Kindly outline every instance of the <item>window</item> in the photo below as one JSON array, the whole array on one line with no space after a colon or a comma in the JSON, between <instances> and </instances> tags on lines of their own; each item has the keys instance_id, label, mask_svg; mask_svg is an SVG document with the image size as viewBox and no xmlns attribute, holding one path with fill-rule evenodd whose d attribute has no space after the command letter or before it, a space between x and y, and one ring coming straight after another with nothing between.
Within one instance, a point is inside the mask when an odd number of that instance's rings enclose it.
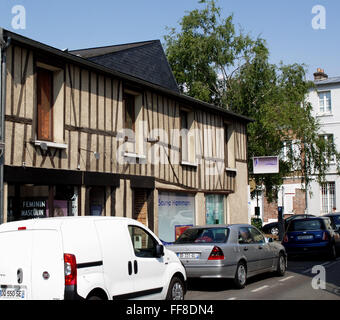
<instances>
[{"instance_id":1,"label":"window","mask_svg":"<svg viewBox=\"0 0 340 320\"><path fill-rule=\"evenodd\" d=\"M135 254L138 257L155 257L156 255L156 250L157 242L151 235L141 228L136 226L129 226L129 231L133 246Z\"/></svg>"},{"instance_id":2,"label":"window","mask_svg":"<svg viewBox=\"0 0 340 320\"><path fill-rule=\"evenodd\" d=\"M318 93L319 99L319 112L322 113L331 113L332 109L331 106L331 95L330 91L325 91L327 92L320 92Z\"/></svg>"},{"instance_id":3,"label":"window","mask_svg":"<svg viewBox=\"0 0 340 320\"><path fill-rule=\"evenodd\" d=\"M329 182L321 185L321 212L325 214L326 213L331 213L332 209L336 207L335 194L335 182Z\"/></svg>"},{"instance_id":4,"label":"window","mask_svg":"<svg viewBox=\"0 0 340 320\"><path fill-rule=\"evenodd\" d=\"M332 149L331 146L327 146L325 149L324 156L327 160L326 161L331 163L335 161L334 154ZM325 140L325 143L333 143L334 139L333 134L322 134L324 135L320 135L320 138Z\"/></svg>"},{"instance_id":5,"label":"window","mask_svg":"<svg viewBox=\"0 0 340 320\"><path fill-rule=\"evenodd\" d=\"M130 94L126 94L125 92L124 96L125 112L125 117L124 119L125 123L124 124L126 129L130 129L134 131L135 129L135 96Z\"/></svg>"},{"instance_id":6,"label":"window","mask_svg":"<svg viewBox=\"0 0 340 320\"><path fill-rule=\"evenodd\" d=\"M239 231L238 240L239 244L249 244L253 242L253 240L251 234L249 230L249 228L245 227L240 227Z\"/></svg>"},{"instance_id":7,"label":"window","mask_svg":"<svg viewBox=\"0 0 340 320\"><path fill-rule=\"evenodd\" d=\"M181 235L175 242L176 244L191 243L208 243L212 242L217 243L225 243L227 240L229 232L229 228L190 228L185 231Z\"/></svg>"},{"instance_id":8,"label":"window","mask_svg":"<svg viewBox=\"0 0 340 320\"><path fill-rule=\"evenodd\" d=\"M181 157L182 165L196 165L196 155L195 144L194 121L194 112L182 110L180 111L181 131Z\"/></svg>"},{"instance_id":9,"label":"window","mask_svg":"<svg viewBox=\"0 0 340 320\"><path fill-rule=\"evenodd\" d=\"M138 92L130 90L126 90L123 95L124 111L124 131L125 141L127 142L126 147L127 147L125 155L134 158L144 158L146 148L144 142L145 124L143 120L143 114L142 110L143 106L143 101L142 94Z\"/></svg>"},{"instance_id":10,"label":"window","mask_svg":"<svg viewBox=\"0 0 340 320\"><path fill-rule=\"evenodd\" d=\"M265 241L264 237L257 229L253 228L249 228L250 230L251 235L255 243L265 243Z\"/></svg>"},{"instance_id":11,"label":"window","mask_svg":"<svg viewBox=\"0 0 340 320\"><path fill-rule=\"evenodd\" d=\"M230 137L228 136L229 132L228 131L228 126L226 123L224 126L224 153L225 167L227 168L229 167L228 162L228 142Z\"/></svg>"},{"instance_id":12,"label":"window","mask_svg":"<svg viewBox=\"0 0 340 320\"><path fill-rule=\"evenodd\" d=\"M285 140L287 141L283 141L283 147L281 151L281 156L280 156L283 161L288 162L292 164L292 169L295 170L299 170L298 166L299 160L301 157L301 149L300 151L301 146L301 142L298 140Z\"/></svg>"},{"instance_id":13,"label":"window","mask_svg":"<svg viewBox=\"0 0 340 320\"><path fill-rule=\"evenodd\" d=\"M50 65L37 61L36 64L36 98L37 104L36 106L34 144L37 146L41 146L44 141L45 146L61 149L66 149L67 146L64 142L64 117L65 79L65 72L62 66L58 67Z\"/></svg>"},{"instance_id":14,"label":"window","mask_svg":"<svg viewBox=\"0 0 340 320\"><path fill-rule=\"evenodd\" d=\"M37 68L37 139L42 140L53 141L53 114L52 110L53 102L52 104L53 94L53 73L47 69Z\"/></svg>"}]
</instances>

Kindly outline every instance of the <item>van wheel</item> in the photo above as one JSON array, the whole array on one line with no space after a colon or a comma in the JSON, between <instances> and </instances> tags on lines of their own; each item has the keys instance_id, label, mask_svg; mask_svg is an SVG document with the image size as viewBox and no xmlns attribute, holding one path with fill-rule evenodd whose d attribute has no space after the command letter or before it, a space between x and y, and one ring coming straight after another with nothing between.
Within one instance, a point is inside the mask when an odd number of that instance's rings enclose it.
<instances>
[{"instance_id":1,"label":"van wheel","mask_svg":"<svg viewBox=\"0 0 340 320\"><path fill-rule=\"evenodd\" d=\"M173 277L170 283L166 298L166 300L184 300L184 286L183 281L179 278L175 276L176 277Z\"/></svg>"},{"instance_id":2,"label":"van wheel","mask_svg":"<svg viewBox=\"0 0 340 320\"><path fill-rule=\"evenodd\" d=\"M236 287L236 288L241 289L245 287L247 277L247 273L246 264L243 262L239 262L237 266L237 267L234 279L234 283Z\"/></svg>"}]
</instances>

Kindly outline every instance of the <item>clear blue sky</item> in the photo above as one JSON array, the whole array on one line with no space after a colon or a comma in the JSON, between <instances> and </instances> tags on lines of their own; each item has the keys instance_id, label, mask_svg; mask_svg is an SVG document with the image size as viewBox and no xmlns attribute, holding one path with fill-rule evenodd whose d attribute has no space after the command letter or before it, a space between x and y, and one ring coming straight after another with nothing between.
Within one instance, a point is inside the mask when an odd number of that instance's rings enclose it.
<instances>
[{"instance_id":1,"label":"clear blue sky","mask_svg":"<svg viewBox=\"0 0 340 320\"><path fill-rule=\"evenodd\" d=\"M68 48L75 49L156 39L163 41L163 37L167 33L166 26L177 27L180 19L187 11L202 7L197 0L100 0L95 1L65 0L0 0L0 26L4 28L60 49ZM222 8L223 18L234 13L234 23L242 27L244 31L255 37L259 35L266 40L271 54L271 61L275 63L282 61L287 64L297 62L306 64L308 68L308 78L312 78L312 73L319 67L324 68L326 73L330 76L340 76L340 43L339 39L340 29L340 1L335 0L220 0L216 3ZM326 30L314 30L311 23L314 16L311 9L316 5L323 5L326 10ZM26 30L16 30L12 28L12 20L15 15L11 12L14 5L23 5L26 11Z\"/></svg>"}]
</instances>

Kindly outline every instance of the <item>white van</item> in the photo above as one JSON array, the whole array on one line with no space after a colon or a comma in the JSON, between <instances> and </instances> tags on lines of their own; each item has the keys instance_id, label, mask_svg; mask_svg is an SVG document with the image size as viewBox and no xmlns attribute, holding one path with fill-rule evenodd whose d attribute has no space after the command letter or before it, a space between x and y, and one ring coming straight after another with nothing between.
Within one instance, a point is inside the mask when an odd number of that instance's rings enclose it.
<instances>
[{"instance_id":1,"label":"white van","mask_svg":"<svg viewBox=\"0 0 340 320\"><path fill-rule=\"evenodd\" d=\"M147 227L135 220L116 217L63 217L57 218L33 219L7 223L0 225L0 299L138 299L183 299L186 291L186 274L183 266L175 254L163 247L160 241Z\"/></svg>"}]
</instances>

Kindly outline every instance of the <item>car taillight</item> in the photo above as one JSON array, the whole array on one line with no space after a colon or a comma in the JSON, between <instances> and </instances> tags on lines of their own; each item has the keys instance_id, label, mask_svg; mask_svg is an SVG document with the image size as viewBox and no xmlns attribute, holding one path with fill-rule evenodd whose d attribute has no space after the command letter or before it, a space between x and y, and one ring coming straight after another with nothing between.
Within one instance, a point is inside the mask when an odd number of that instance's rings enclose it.
<instances>
[{"instance_id":1,"label":"car taillight","mask_svg":"<svg viewBox=\"0 0 340 320\"><path fill-rule=\"evenodd\" d=\"M287 243L289 240L287 235L285 235L283 239L283 242Z\"/></svg>"},{"instance_id":2,"label":"car taillight","mask_svg":"<svg viewBox=\"0 0 340 320\"><path fill-rule=\"evenodd\" d=\"M224 255L222 250L218 246L214 246L214 247L211 252L209 257L208 260L222 260L224 259Z\"/></svg>"},{"instance_id":3,"label":"car taillight","mask_svg":"<svg viewBox=\"0 0 340 320\"><path fill-rule=\"evenodd\" d=\"M323 235L322 240L325 241L329 240L329 236L327 232L323 232Z\"/></svg>"},{"instance_id":4,"label":"car taillight","mask_svg":"<svg viewBox=\"0 0 340 320\"><path fill-rule=\"evenodd\" d=\"M65 285L76 285L77 283L77 274L76 257L72 254L64 254L64 263L65 281Z\"/></svg>"}]
</instances>

